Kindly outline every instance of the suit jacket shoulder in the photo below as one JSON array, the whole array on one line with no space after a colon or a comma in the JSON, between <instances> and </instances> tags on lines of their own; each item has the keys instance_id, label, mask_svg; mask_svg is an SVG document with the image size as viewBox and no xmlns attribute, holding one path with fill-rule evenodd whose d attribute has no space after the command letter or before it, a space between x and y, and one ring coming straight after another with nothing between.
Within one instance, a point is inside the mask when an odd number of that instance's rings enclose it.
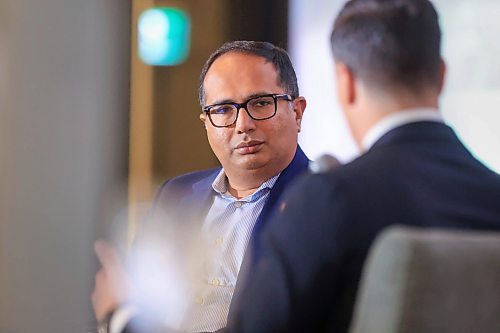
<instances>
[{"instance_id":1,"label":"suit jacket shoulder","mask_svg":"<svg viewBox=\"0 0 500 333\"><path fill-rule=\"evenodd\" d=\"M220 167L215 168L199 171L191 172L166 180L161 184L156 193L153 202L153 207L157 207L159 205L170 205L179 203L184 198L187 196L196 194L202 192L210 191L212 182L220 171Z\"/></svg>"}]
</instances>

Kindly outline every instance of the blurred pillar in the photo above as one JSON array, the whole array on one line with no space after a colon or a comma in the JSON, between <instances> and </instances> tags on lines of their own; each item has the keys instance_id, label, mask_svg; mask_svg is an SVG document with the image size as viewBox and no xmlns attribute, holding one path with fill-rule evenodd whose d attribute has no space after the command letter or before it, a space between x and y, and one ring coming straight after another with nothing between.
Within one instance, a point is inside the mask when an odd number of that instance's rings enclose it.
<instances>
[{"instance_id":1,"label":"blurred pillar","mask_svg":"<svg viewBox=\"0 0 500 333\"><path fill-rule=\"evenodd\" d=\"M142 219L142 210L138 208L141 203L148 202L151 198L153 191L153 137L153 67L145 64L139 59L138 52L138 18L143 11L154 6L154 0L132 0L132 7L131 80L130 128L129 175L129 216L128 243L130 244L136 232L138 221Z\"/></svg>"},{"instance_id":2,"label":"blurred pillar","mask_svg":"<svg viewBox=\"0 0 500 333\"><path fill-rule=\"evenodd\" d=\"M3 86L6 90L0 112L0 265L0 333L52 332L86 332L93 324L90 302L96 263L92 248L97 233L103 231L105 216L113 216L114 206L122 203L128 168L128 133L130 68L130 3L122 0L0 0L0 21L4 22L4 16L8 15L7 51L10 61L8 68L9 80Z\"/></svg>"}]
</instances>

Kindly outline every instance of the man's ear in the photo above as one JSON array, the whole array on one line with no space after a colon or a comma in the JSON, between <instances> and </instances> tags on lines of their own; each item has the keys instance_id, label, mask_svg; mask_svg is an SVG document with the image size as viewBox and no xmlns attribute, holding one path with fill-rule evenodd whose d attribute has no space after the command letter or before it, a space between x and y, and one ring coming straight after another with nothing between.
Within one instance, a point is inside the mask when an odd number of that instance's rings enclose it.
<instances>
[{"instance_id":1,"label":"man's ear","mask_svg":"<svg viewBox=\"0 0 500 333\"><path fill-rule=\"evenodd\" d=\"M203 112L202 112L199 117L202 123L204 124L205 128L206 130L207 128L207 121L206 114Z\"/></svg>"},{"instance_id":2,"label":"man's ear","mask_svg":"<svg viewBox=\"0 0 500 333\"><path fill-rule=\"evenodd\" d=\"M355 78L353 73L348 66L338 61L335 65L336 78L337 82L337 91L339 102L344 108L354 103L356 97L355 84Z\"/></svg>"},{"instance_id":3,"label":"man's ear","mask_svg":"<svg viewBox=\"0 0 500 333\"><path fill-rule=\"evenodd\" d=\"M301 130L301 123L303 116L303 114L306 108L307 104L306 99L300 96L293 100L293 107L295 115L295 119L297 126L298 132L302 131Z\"/></svg>"},{"instance_id":4,"label":"man's ear","mask_svg":"<svg viewBox=\"0 0 500 333\"><path fill-rule=\"evenodd\" d=\"M439 81L439 93L441 93L444 87L447 68L445 61L442 58L440 61L440 71L439 76L440 74Z\"/></svg>"}]
</instances>

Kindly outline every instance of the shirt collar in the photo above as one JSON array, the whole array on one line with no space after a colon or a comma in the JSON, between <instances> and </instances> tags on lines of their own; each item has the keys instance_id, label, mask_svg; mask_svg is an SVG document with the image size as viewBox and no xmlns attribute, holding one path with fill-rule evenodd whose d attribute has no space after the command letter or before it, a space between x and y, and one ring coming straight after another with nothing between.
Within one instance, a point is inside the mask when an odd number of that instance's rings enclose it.
<instances>
[{"instance_id":1,"label":"shirt collar","mask_svg":"<svg viewBox=\"0 0 500 333\"><path fill-rule=\"evenodd\" d=\"M228 182L227 177L223 168L222 168L212 183L212 187L214 191L224 196L230 195L228 189ZM250 197L264 189L272 189L278 178L280 173L266 181L262 184L257 189Z\"/></svg>"},{"instance_id":2,"label":"shirt collar","mask_svg":"<svg viewBox=\"0 0 500 333\"><path fill-rule=\"evenodd\" d=\"M362 141L362 147L363 151L367 151L385 134L393 129L409 123L425 121L443 122L443 118L436 108L413 108L392 113L384 117L369 129Z\"/></svg>"}]
</instances>

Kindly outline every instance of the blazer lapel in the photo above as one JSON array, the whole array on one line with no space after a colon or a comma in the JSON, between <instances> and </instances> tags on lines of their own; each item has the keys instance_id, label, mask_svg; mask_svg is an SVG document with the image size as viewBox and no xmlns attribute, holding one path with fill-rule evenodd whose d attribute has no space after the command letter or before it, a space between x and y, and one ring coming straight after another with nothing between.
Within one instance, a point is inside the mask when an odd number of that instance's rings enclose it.
<instances>
[{"instance_id":1,"label":"blazer lapel","mask_svg":"<svg viewBox=\"0 0 500 333\"><path fill-rule=\"evenodd\" d=\"M255 235L259 234L262 229L267 223L269 217L273 212L279 203L279 200L285 189L292 181L307 170L309 162L308 159L299 146L297 148L294 158L287 168L283 170L270 192L269 196L257 220L252 233L250 244L256 243L256 239Z\"/></svg>"},{"instance_id":2,"label":"blazer lapel","mask_svg":"<svg viewBox=\"0 0 500 333\"><path fill-rule=\"evenodd\" d=\"M214 196L214 192L212 186L212 184L220 170L220 168L215 170L213 174L197 182L192 185L192 192L181 199L180 204L189 221L196 220L197 215L199 218L199 225L201 226L213 202Z\"/></svg>"},{"instance_id":3,"label":"blazer lapel","mask_svg":"<svg viewBox=\"0 0 500 333\"><path fill-rule=\"evenodd\" d=\"M282 171L276 182L271 190L268 198L254 226L248 246L246 250L238 276L238 278L232 300L237 299L245 283L244 279L249 275L247 271L251 271L255 257L259 255L259 235L268 223L274 211L282 201L282 195L288 185L302 174L308 171L309 160L298 145L293 159L289 166ZM234 307L230 306L230 314L233 308Z\"/></svg>"}]
</instances>

